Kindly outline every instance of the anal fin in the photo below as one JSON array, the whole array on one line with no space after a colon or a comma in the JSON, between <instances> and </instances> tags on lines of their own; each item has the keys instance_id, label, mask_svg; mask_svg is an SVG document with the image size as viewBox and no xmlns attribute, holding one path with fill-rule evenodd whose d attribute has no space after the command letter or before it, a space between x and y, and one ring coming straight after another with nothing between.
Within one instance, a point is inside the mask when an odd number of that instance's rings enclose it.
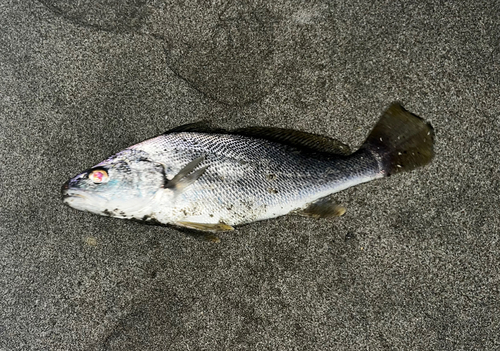
<instances>
[{"instance_id":1,"label":"anal fin","mask_svg":"<svg viewBox=\"0 0 500 351\"><path fill-rule=\"evenodd\" d=\"M308 217L319 218L327 218L338 217L342 216L346 212L346 208L340 205L329 197L325 197L318 200L309 204L305 209L299 210L294 212L295 214Z\"/></svg>"}]
</instances>

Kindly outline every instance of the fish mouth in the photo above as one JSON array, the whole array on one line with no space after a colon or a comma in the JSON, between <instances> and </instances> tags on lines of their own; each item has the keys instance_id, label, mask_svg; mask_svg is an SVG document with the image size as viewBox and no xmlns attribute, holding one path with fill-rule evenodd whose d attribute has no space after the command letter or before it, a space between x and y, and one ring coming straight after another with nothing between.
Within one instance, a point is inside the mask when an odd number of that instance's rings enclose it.
<instances>
[{"instance_id":1,"label":"fish mouth","mask_svg":"<svg viewBox=\"0 0 500 351\"><path fill-rule=\"evenodd\" d=\"M66 202L67 199L72 198L84 198L84 196L77 193L71 192L70 194L70 189L69 184L70 180L68 180L62 185L61 190L61 197L64 202Z\"/></svg>"},{"instance_id":2,"label":"fish mouth","mask_svg":"<svg viewBox=\"0 0 500 351\"><path fill-rule=\"evenodd\" d=\"M71 196L71 195L68 194L69 186L69 180L62 185L61 190L61 196L63 200Z\"/></svg>"}]
</instances>

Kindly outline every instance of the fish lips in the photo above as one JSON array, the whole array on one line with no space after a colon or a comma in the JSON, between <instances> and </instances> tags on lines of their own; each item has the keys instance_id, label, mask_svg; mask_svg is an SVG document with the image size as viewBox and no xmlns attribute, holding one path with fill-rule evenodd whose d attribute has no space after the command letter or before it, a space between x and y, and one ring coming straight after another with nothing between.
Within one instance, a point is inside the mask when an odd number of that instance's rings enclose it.
<instances>
[{"instance_id":1,"label":"fish lips","mask_svg":"<svg viewBox=\"0 0 500 351\"><path fill-rule=\"evenodd\" d=\"M74 207L70 204L76 199L74 198L80 197L72 191L70 191L70 183L71 179L70 179L62 185L61 190L61 198L64 203L65 204L71 207Z\"/></svg>"},{"instance_id":2,"label":"fish lips","mask_svg":"<svg viewBox=\"0 0 500 351\"><path fill-rule=\"evenodd\" d=\"M61 197L64 203L70 206L69 202L71 199L80 198L85 198L84 196L71 190L70 183L73 179L70 179L63 184L61 188Z\"/></svg>"},{"instance_id":3,"label":"fish lips","mask_svg":"<svg viewBox=\"0 0 500 351\"><path fill-rule=\"evenodd\" d=\"M61 190L61 194L62 200L64 200L72 195L68 195L69 185L70 180L69 180L62 185Z\"/></svg>"}]
</instances>

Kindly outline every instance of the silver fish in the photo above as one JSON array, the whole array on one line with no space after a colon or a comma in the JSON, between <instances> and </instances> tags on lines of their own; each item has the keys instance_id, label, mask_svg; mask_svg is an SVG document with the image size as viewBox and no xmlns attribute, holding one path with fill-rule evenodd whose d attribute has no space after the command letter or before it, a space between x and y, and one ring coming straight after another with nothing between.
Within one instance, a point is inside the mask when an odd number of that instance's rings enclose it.
<instances>
[{"instance_id":1,"label":"silver fish","mask_svg":"<svg viewBox=\"0 0 500 351\"><path fill-rule=\"evenodd\" d=\"M329 217L342 215L346 210L333 201L330 195L355 185L419 167L428 164L433 157L434 136L432 127L418 117L406 111L399 104L393 104L383 115L359 150L351 154L349 148L336 140L303 132L274 128L247 128L229 132L199 124L183 126L125 149L69 180L62 186L62 198L66 204L76 209L113 217L149 221L210 232L232 230L234 226L293 213L316 217Z\"/></svg>"}]
</instances>

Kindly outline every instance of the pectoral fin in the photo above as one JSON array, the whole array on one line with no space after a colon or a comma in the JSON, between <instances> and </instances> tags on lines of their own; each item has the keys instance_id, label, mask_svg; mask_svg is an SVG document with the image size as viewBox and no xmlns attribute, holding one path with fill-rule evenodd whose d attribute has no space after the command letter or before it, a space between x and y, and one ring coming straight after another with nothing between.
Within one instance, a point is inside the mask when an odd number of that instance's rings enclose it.
<instances>
[{"instance_id":1,"label":"pectoral fin","mask_svg":"<svg viewBox=\"0 0 500 351\"><path fill-rule=\"evenodd\" d=\"M303 216L317 218L323 218L340 217L346 212L346 208L340 205L330 198L326 197L318 200L308 205L305 209L299 210L293 213Z\"/></svg>"},{"instance_id":2,"label":"pectoral fin","mask_svg":"<svg viewBox=\"0 0 500 351\"><path fill-rule=\"evenodd\" d=\"M214 232L227 231L231 231L235 228L231 226L224 223L199 223L183 221L179 221L179 222L174 223L175 225L191 229L202 231Z\"/></svg>"},{"instance_id":3,"label":"pectoral fin","mask_svg":"<svg viewBox=\"0 0 500 351\"><path fill-rule=\"evenodd\" d=\"M170 188L182 189L194 183L206 170L208 166L203 167L193 172L192 172L198 165L204 161L205 157L206 156L202 156L195 159L188 164L183 168L169 181L167 183L165 187Z\"/></svg>"}]
</instances>

